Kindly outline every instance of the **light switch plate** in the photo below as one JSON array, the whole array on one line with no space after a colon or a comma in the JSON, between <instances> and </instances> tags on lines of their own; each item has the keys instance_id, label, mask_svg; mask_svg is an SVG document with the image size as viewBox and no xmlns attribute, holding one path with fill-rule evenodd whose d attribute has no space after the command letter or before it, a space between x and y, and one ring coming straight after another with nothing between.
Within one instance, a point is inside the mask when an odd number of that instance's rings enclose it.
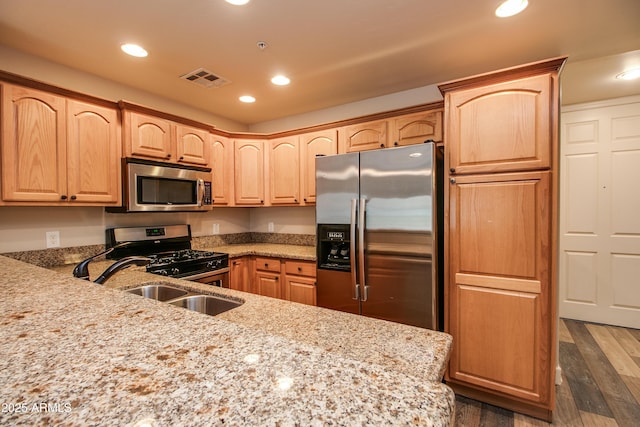
<instances>
[{"instance_id":1,"label":"light switch plate","mask_svg":"<svg viewBox=\"0 0 640 427\"><path fill-rule=\"evenodd\" d=\"M268 225L268 232L274 232L274 224L273 222L269 222Z\"/></svg>"}]
</instances>

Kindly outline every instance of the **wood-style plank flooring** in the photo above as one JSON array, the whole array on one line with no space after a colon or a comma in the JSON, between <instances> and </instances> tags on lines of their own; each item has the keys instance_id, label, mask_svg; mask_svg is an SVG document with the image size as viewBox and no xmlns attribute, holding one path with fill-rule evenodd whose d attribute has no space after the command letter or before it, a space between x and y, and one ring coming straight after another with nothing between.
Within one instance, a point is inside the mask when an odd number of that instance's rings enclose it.
<instances>
[{"instance_id":1,"label":"wood-style plank flooring","mask_svg":"<svg viewBox=\"0 0 640 427\"><path fill-rule=\"evenodd\" d=\"M560 341L559 350L563 381L556 389L556 407L552 424L463 397L456 396L456 426L502 426L525 427L549 426L592 427L633 427L640 426L640 330L590 323L566 319L561 319L559 337Z\"/></svg>"}]
</instances>

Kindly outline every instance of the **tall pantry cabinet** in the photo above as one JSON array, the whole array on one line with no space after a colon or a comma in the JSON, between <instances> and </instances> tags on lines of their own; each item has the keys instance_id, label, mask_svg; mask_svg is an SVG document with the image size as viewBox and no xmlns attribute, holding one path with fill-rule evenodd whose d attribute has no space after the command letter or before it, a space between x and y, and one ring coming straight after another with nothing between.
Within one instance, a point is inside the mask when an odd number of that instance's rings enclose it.
<instances>
[{"instance_id":1,"label":"tall pantry cabinet","mask_svg":"<svg viewBox=\"0 0 640 427\"><path fill-rule=\"evenodd\" d=\"M556 359L556 260L558 156L558 74L565 58L551 60L440 85L445 101L445 266L445 330L454 337L454 345L445 380L459 394L548 420L552 418L555 400L554 382Z\"/></svg>"}]
</instances>

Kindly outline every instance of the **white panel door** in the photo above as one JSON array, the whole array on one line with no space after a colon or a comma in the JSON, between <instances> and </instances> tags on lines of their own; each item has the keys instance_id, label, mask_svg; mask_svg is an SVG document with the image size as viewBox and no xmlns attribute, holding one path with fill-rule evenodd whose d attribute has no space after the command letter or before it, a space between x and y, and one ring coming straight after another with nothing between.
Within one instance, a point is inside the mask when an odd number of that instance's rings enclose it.
<instances>
[{"instance_id":1,"label":"white panel door","mask_svg":"<svg viewBox=\"0 0 640 427\"><path fill-rule=\"evenodd\" d=\"M640 328L640 97L630 97L601 102L564 107L561 117L560 228L559 293L559 313L562 317L636 328Z\"/></svg>"},{"instance_id":2,"label":"white panel door","mask_svg":"<svg viewBox=\"0 0 640 427\"><path fill-rule=\"evenodd\" d=\"M636 328L640 328L640 97L627 97L601 102L564 107L562 111L560 193L560 246L559 291L561 317Z\"/></svg>"}]
</instances>

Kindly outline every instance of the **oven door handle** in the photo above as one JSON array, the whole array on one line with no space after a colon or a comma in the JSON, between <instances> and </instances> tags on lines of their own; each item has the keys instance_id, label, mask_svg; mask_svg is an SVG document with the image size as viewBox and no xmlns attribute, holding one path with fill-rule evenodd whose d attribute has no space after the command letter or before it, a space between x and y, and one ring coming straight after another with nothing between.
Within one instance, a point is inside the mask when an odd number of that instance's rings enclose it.
<instances>
[{"instance_id":1,"label":"oven door handle","mask_svg":"<svg viewBox=\"0 0 640 427\"><path fill-rule=\"evenodd\" d=\"M230 270L229 267L225 267L227 268L222 268L217 270L213 270L193 275L184 277L180 277L180 279L185 280L193 280L202 278L207 277L213 277L229 273Z\"/></svg>"}]
</instances>

